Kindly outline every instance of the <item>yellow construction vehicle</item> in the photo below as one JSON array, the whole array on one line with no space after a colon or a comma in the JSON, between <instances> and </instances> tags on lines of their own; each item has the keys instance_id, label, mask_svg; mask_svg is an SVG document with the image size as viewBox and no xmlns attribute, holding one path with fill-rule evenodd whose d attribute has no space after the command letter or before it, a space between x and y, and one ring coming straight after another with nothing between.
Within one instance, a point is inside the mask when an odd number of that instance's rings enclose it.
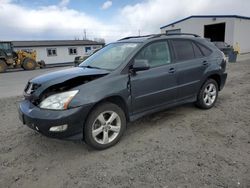
<instances>
[{"instance_id":1,"label":"yellow construction vehicle","mask_svg":"<svg viewBox=\"0 0 250 188\"><path fill-rule=\"evenodd\" d=\"M37 67L44 68L45 66L45 62L43 61L36 61L37 56L36 51L28 51L18 50L16 53L13 49L13 46L11 42L0 42L0 73L4 72L9 68L22 68L25 70L33 70Z\"/></svg>"}]
</instances>

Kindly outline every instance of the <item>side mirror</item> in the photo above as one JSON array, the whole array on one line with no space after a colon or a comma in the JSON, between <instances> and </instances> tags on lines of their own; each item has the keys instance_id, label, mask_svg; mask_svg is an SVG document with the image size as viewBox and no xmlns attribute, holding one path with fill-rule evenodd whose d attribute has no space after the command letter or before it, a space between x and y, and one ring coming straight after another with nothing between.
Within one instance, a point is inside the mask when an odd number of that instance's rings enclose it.
<instances>
[{"instance_id":1,"label":"side mirror","mask_svg":"<svg viewBox=\"0 0 250 188\"><path fill-rule=\"evenodd\" d=\"M132 69L134 72L146 70L150 69L150 67L148 61L149 60L143 59L138 59L134 60L134 62L132 66Z\"/></svg>"}]
</instances>

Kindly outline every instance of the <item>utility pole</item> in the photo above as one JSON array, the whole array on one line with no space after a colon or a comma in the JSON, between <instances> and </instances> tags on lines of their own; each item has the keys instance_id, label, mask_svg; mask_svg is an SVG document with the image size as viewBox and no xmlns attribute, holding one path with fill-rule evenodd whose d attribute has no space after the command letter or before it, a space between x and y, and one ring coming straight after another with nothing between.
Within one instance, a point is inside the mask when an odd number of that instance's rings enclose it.
<instances>
[{"instance_id":1,"label":"utility pole","mask_svg":"<svg viewBox=\"0 0 250 188\"><path fill-rule=\"evenodd\" d=\"M141 34L140 28L138 31L138 36L142 35Z\"/></svg>"},{"instance_id":2,"label":"utility pole","mask_svg":"<svg viewBox=\"0 0 250 188\"><path fill-rule=\"evenodd\" d=\"M84 38L86 41L87 38L86 29L84 29Z\"/></svg>"}]
</instances>

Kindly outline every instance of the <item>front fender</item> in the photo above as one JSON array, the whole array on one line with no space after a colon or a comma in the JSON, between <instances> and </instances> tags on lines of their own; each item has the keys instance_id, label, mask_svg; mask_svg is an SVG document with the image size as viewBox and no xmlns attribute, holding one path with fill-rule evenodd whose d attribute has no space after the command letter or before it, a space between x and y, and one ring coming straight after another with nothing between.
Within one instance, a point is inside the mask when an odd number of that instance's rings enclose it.
<instances>
[{"instance_id":1,"label":"front fender","mask_svg":"<svg viewBox=\"0 0 250 188\"><path fill-rule=\"evenodd\" d=\"M108 98L114 96L118 96L122 98L125 102L128 107L130 106L130 91L128 88L128 75L115 75L111 76L103 77L97 80L82 85L78 87L75 88L80 90L79 91L79 92L70 103L69 107L73 108L74 107L85 105L94 105L100 101L101 101L106 98Z\"/></svg>"}]
</instances>

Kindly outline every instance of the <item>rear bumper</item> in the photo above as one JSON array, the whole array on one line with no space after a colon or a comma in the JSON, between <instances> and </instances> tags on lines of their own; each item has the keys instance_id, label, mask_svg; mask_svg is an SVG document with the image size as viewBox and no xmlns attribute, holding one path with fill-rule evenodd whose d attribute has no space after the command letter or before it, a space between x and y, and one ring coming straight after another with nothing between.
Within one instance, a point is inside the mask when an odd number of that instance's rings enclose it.
<instances>
[{"instance_id":1,"label":"rear bumper","mask_svg":"<svg viewBox=\"0 0 250 188\"><path fill-rule=\"evenodd\" d=\"M18 111L19 111L19 117L22 122L29 127L48 137L73 140L83 139L83 126L87 117L88 111L89 113L90 107L88 106L83 106L66 110L57 111L53 110L41 109L34 105L28 100L25 100L20 103ZM54 126L59 126L67 124L68 128L62 132L51 132L49 129Z\"/></svg>"},{"instance_id":2,"label":"rear bumper","mask_svg":"<svg viewBox=\"0 0 250 188\"><path fill-rule=\"evenodd\" d=\"M227 73L223 73L221 76L221 81L219 90L222 90L224 88L226 81L227 77Z\"/></svg>"}]
</instances>

